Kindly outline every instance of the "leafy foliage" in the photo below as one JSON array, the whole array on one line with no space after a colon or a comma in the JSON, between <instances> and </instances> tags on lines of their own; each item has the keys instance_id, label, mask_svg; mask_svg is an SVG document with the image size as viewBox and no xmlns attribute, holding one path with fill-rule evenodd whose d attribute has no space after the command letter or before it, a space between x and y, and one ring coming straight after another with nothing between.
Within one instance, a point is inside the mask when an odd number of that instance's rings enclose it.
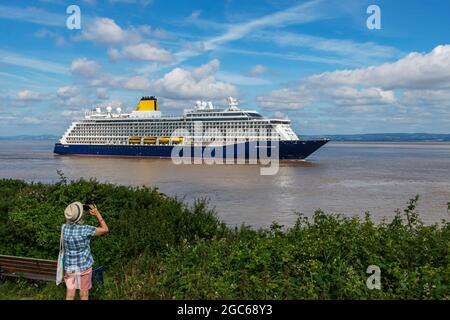
<instances>
[{"instance_id":1,"label":"leafy foliage","mask_svg":"<svg viewBox=\"0 0 450 320\"><path fill-rule=\"evenodd\" d=\"M299 213L296 225L288 230L274 222L268 230L254 230L246 226L231 228L219 221L214 212L208 209L205 200L188 207L178 200L159 193L157 189L128 187L83 180L69 182L62 176L60 182L52 185L30 184L16 180L0 180L0 254L6 254L57 259L60 225L64 222L63 211L69 202L96 203L109 225L111 233L92 241L95 262L106 267L105 286L92 291L92 298L100 299L450 299L450 224L444 221L439 225L423 225L416 208L419 197L410 200L402 214L399 210L391 222L373 223L368 213L364 219L326 214L319 209L310 220ZM64 298L63 290L52 285L19 280L8 282L0 287L0 299L25 298L45 299ZM368 265L378 265L381 270L381 290L369 290L366 285ZM86 224L96 224L92 217L86 217Z\"/></svg>"}]
</instances>

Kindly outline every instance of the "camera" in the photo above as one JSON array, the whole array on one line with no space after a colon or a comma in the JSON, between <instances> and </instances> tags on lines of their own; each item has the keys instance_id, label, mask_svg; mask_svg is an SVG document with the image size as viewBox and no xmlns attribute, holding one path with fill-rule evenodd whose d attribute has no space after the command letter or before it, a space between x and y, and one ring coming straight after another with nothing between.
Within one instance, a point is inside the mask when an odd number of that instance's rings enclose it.
<instances>
[{"instance_id":1,"label":"camera","mask_svg":"<svg viewBox=\"0 0 450 320\"><path fill-rule=\"evenodd\" d=\"M91 210L90 209L91 204L83 204L83 210L87 211Z\"/></svg>"}]
</instances>

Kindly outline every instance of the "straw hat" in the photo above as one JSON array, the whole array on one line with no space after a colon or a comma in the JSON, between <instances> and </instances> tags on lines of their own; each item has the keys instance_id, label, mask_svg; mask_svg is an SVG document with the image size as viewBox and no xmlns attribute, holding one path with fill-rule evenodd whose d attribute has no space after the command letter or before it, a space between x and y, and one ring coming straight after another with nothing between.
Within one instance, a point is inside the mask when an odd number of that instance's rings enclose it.
<instances>
[{"instance_id":1,"label":"straw hat","mask_svg":"<svg viewBox=\"0 0 450 320\"><path fill-rule=\"evenodd\" d=\"M64 212L65 217L68 223L75 223L79 222L82 217L83 213L83 204L79 202L73 202L67 206Z\"/></svg>"}]
</instances>

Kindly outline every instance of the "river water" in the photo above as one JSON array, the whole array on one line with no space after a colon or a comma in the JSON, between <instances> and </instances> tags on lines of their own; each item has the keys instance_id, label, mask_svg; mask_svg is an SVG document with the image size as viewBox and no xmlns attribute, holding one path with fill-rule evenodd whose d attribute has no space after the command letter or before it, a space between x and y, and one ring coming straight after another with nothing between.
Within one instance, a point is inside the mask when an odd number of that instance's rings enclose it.
<instances>
[{"instance_id":1,"label":"river water","mask_svg":"<svg viewBox=\"0 0 450 320\"><path fill-rule=\"evenodd\" d=\"M182 198L188 203L200 198L206 198L222 220L231 225L244 223L256 227L268 227L273 220L288 227L296 221L296 211L311 216L316 209L320 208L327 212L363 216L368 210L377 222L384 217L391 219L396 208L405 209L406 202L417 194L421 196L419 208L423 221L433 224L449 217L446 203L450 201L450 143L331 142L315 153L306 162L290 163L281 163L277 174L270 176L260 175L260 167L256 165L176 165L166 159L151 159L79 157L58 156L52 153L54 141L40 141L0 141L0 178L13 178L50 183L59 180L57 170L61 170L69 179L96 177L98 180L127 185L140 185L157 186L162 192Z\"/></svg>"}]
</instances>

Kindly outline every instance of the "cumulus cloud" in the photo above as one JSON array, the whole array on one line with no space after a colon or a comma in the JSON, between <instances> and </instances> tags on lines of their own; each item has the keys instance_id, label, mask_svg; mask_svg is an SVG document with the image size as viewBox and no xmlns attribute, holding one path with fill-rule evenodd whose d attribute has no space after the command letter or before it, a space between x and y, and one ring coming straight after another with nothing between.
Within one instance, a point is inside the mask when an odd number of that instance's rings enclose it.
<instances>
[{"instance_id":1,"label":"cumulus cloud","mask_svg":"<svg viewBox=\"0 0 450 320\"><path fill-rule=\"evenodd\" d=\"M30 101L39 101L44 99L45 98L45 94L29 90L23 90L16 93L16 100L25 102Z\"/></svg>"},{"instance_id":2,"label":"cumulus cloud","mask_svg":"<svg viewBox=\"0 0 450 320\"><path fill-rule=\"evenodd\" d=\"M327 72L313 76L308 81L319 84L327 83L327 84L350 85L354 86L361 85L372 86L382 88L386 90L399 89L418 89L441 88L450 86L450 45L443 45L435 48L429 53L411 53L405 57L393 63L386 63L379 66L350 70L346 70L331 72Z\"/></svg>"},{"instance_id":3,"label":"cumulus cloud","mask_svg":"<svg viewBox=\"0 0 450 320\"><path fill-rule=\"evenodd\" d=\"M71 97L76 95L80 92L80 88L78 86L70 85L68 86L66 86L58 88L57 92L57 96L61 98L66 98Z\"/></svg>"},{"instance_id":4,"label":"cumulus cloud","mask_svg":"<svg viewBox=\"0 0 450 320\"><path fill-rule=\"evenodd\" d=\"M268 109L276 109L280 110L293 109L301 109L305 107L310 105L314 100L314 96L312 92L304 86L300 86L296 88L285 88L277 90L272 91L268 94L257 97L257 101L264 107Z\"/></svg>"},{"instance_id":5,"label":"cumulus cloud","mask_svg":"<svg viewBox=\"0 0 450 320\"><path fill-rule=\"evenodd\" d=\"M393 91L386 91L379 88L365 88L359 89L351 87L341 87L337 88L333 88L327 89L326 93L334 104L341 106L351 106L356 105L360 106L367 105L371 105L390 104L395 102L395 95Z\"/></svg>"},{"instance_id":6,"label":"cumulus cloud","mask_svg":"<svg viewBox=\"0 0 450 320\"><path fill-rule=\"evenodd\" d=\"M220 64L219 60L215 59L193 70L188 70L180 68L176 68L168 73L162 78L155 81L154 85L157 91L161 92L164 96L168 97L181 99L200 98L217 99L224 98L228 96L235 96L239 94L236 87L227 83L219 81L214 77L219 68Z\"/></svg>"},{"instance_id":7,"label":"cumulus cloud","mask_svg":"<svg viewBox=\"0 0 450 320\"><path fill-rule=\"evenodd\" d=\"M84 29L82 35L76 39L83 40L87 40L106 45L121 45L141 42L146 37L150 36L158 38L166 38L170 36L165 30L159 29L154 29L147 25L143 25L135 27L123 28L120 26L112 19L104 17L96 17Z\"/></svg>"},{"instance_id":8,"label":"cumulus cloud","mask_svg":"<svg viewBox=\"0 0 450 320\"><path fill-rule=\"evenodd\" d=\"M165 74L162 78L151 80L143 76L137 76L130 78L123 82L123 88L131 90L150 90L154 93L166 98L174 100L185 99L198 99L202 98L211 99L221 99L231 95L234 96L238 95L238 91L236 87L231 84L217 80L216 75L220 66L219 60L215 59L197 68L190 70L178 67Z\"/></svg>"},{"instance_id":9,"label":"cumulus cloud","mask_svg":"<svg viewBox=\"0 0 450 320\"><path fill-rule=\"evenodd\" d=\"M71 107L82 108L91 103L89 96L89 90L84 89L80 86L76 85L69 85L58 88L56 92L56 98L55 103L59 106L67 106Z\"/></svg>"},{"instance_id":10,"label":"cumulus cloud","mask_svg":"<svg viewBox=\"0 0 450 320\"><path fill-rule=\"evenodd\" d=\"M125 89L134 90L140 90L138 91L145 90L150 90L151 86L151 81L146 78L142 76L136 76L126 80L126 81L123 86Z\"/></svg>"},{"instance_id":11,"label":"cumulus cloud","mask_svg":"<svg viewBox=\"0 0 450 320\"><path fill-rule=\"evenodd\" d=\"M108 51L108 56L111 61L115 61L119 59L121 56L121 54L119 50L115 48L109 48Z\"/></svg>"},{"instance_id":12,"label":"cumulus cloud","mask_svg":"<svg viewBox=\"0 0 450 320\"><path fill-rule=\"evenodd\" d=\"M100 18L95 18L92 23L89 24L83 32L82 37L84 39L96 42L107 44L115 44L123 42L127 39L127 32L117 25L114 20L109 18L102 17Z\"/></svg>"},{"instance_id":13,"label":"cumulus cloud","mask_svg":"<svg viewBox=\"0 0 450 320\"><path fill-rule=\"evenodd\" d=\"M79 108L83 108L89 105L91 102L89 98L87 96L79 94L75 96L64 99L60 99L59 102L61 104L67 106L75 107Z\"/></svg>"},{"instance_id":14,"label":"cumulus cloud","mask_svg":"<svg viewBox=\"0 0 450 320\"><path fill-rule=\"evenodd\" d=\"M296 86L273 91L257 98L261 105L268 108L289 109L298 109L316 103L322 102L341 107L346 107L386 105L417 105L426 101L430 106L435 102L445 101L446 89L450 88L450 45L443 45L437 47L428 53L411 53L395 62L364 68L327 72L311 76L303 80Z\"/></svg>"},{"instance_id":15,"label":"cumulus cloud","mask_svg":"<svg viewBox=\"0 0 450 320\"><path fill-rule=\"evenodd\" d=\"M160 48L148 43L140 43L138 44L125 46L120 52L116 49L110 49L108 53L111 60L116 60L120 58L123 58L136 61L152 61L162 63L169 63L175 60L174 59L173 55L168 51L164 49Z\"/></svg>"},{"instance_id":16,"label":"cumulus cloud","mask_svg":"<svg viewBox=\"0 0 450 320\"><path fill-rule=\"evenodd\" d=\"M101 68L99 64L96 62L92 60L90 60L86 58L81 58L74 60L71 64L70 69L72 73L72 74L87 78L90 78L96 76L99 72Z\"/></svg>"}]
</instances>

